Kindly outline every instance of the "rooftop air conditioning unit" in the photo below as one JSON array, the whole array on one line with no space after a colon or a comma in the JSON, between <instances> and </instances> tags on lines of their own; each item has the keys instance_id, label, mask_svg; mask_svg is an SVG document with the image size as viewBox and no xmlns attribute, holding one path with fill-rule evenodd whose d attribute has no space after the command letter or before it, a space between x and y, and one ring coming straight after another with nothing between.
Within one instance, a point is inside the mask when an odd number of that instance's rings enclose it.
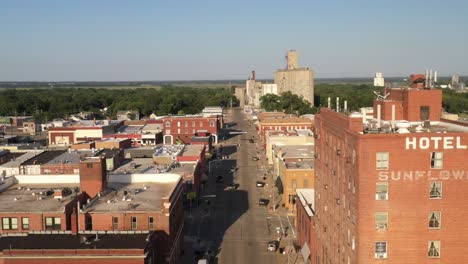
<instances>
[{"instance_id":1,"label":"rooftop air conditioning unit","mask_svg":"<svg viewBox=\"0 0 468 264\"><path fill-rule=\"evenodd\" d=\"M375 258L380 259L386 259L387 257L387 253L375 253Z\"/></svg>"},{"instance_id":2,"label":"rooftop air conditioning unit","mask_svg":"<svg viewBox=\"0 0 468 264\"><path fill-rule=\"evenodd\" d=\"M376 200L388 200L388 193L376 193Z\"/></svg>"}]
</instances>

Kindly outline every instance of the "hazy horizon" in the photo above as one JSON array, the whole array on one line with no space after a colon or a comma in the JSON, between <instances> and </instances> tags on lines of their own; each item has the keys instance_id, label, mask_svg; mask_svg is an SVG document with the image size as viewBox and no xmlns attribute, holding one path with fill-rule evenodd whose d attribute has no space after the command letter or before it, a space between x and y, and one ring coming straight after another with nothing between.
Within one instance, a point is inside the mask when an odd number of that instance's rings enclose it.
<instances>
[{"instance_id":1,"label":"hazy horizon","mask_svg":"<svg viewBox=\"0 0 468 264\"><path fill-rule=\"evenodd\" d=\"M468 26L468 3L464 1L363 1L299 2L271 1L239 1L226 3L221 1L200 1L177 4L169 1L97 1L84 0L79 2L18 0L0 3L0 28L2 35L0 46L0 82L24 82L141 81L245 80L252 69L256 71L257 79L272 79L275 70L285 67L284 55L288 49L297 49L299 56L299 66L313 68L316 78L372 78L375 72L380 71L387 78L408 76L413 73L424 73L426 69L438 70L439 76L468 75L466 64L468 57L465 46L468 41L466 30Z\"/></svg>"}]
</instances>

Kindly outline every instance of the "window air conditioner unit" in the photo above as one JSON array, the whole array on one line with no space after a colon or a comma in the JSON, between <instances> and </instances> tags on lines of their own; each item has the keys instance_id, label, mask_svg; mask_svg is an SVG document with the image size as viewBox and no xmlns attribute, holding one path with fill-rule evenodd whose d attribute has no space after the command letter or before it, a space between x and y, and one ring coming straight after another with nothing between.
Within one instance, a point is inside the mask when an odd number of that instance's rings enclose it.
<instances>
[{"instance_id":1,"label":"window air conditioner unit","mask_svg":"<svg viewBox=\"0 0 468 264\"><path fill-rule=\"evenodd\" d=\"M376 200L388 200L388 193L376 193Z\"/></svg>"},{"instance_id":2,"label":"window air conditioner unit","mask_svg":"<svg viewBox=\"0 0 468 264\"><path fill-rule=\"evenodd\" d=\"M386 259L387 257L387 253L375 253L375 258L380 259Z\"/></svg>"},{"instance_id":3,"label":"window air conditioner unit","mask_svg":"<svg viewBox=\"0 0 468 264\"><path fill-rule=\"evenodd\" d=\"M379 223L381 224L376 224L376 229L381 230L386 230L387 228L387 224L385 223Z\"/></svg>"}]
</instances>

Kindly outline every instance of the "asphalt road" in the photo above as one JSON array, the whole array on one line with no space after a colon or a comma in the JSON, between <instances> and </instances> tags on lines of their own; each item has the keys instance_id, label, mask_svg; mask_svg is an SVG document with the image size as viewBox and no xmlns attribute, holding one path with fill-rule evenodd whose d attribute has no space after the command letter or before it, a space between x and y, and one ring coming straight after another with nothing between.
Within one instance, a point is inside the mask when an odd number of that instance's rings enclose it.
<instances>
[{"instance_id":1,"label":"asphalt road","mask_svg":"<svg viewBox=\"0 0 468 264\"><path fill-rule=\"evenodd\" d=\"M186 253L182 259L182 263L195 263L193 254L198 248L209 249L214 257L210 263L250 263L259 264L264 263L273 264L278 263L278 253L267 252L267 242L278 238L277 229L292 228L290 222L284 217L269 213L267 207L258 204L260 198L270 199L273 192L272 179L267 179L266 187L256 187L255 181L263 180L265 172L261 165L261 161L253 161L252 157L257 156L260 151L255 143L248 142L253 136L258 137L254 129L250 127L245 115L240 109L234 109L226 121L235 124L229 128L235 131L242 131L248 133L235 135L221 143L218 156L228 155L228 158L212 161L207 165L211 170L208 183L202 193L201 205L189 212L185 222L186 236ZM234 190L225 189L232 183L238 187ZM223 178L223 183L215 182L219 175ZM237 168L233 173L232 168Z\"/></svg>"}]
</instances>

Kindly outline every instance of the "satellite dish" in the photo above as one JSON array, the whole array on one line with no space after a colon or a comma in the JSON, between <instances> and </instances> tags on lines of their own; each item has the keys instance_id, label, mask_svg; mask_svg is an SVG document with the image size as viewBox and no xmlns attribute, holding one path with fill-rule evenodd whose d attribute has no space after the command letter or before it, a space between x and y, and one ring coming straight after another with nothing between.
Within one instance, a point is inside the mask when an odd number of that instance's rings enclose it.
<instances>
[{"instance_id":1,"label":"satellite dish","mask_svg":"<svg viewBox=\"0 0 468 264\"><path fill-rule=\"evenodd\" d=\"M375 91L372 92L377 96L377 100L386 100L386 99L389 95L389 93L385 94L386 95L381 95L381 94Z\"/></svg>"}]
</instances>

